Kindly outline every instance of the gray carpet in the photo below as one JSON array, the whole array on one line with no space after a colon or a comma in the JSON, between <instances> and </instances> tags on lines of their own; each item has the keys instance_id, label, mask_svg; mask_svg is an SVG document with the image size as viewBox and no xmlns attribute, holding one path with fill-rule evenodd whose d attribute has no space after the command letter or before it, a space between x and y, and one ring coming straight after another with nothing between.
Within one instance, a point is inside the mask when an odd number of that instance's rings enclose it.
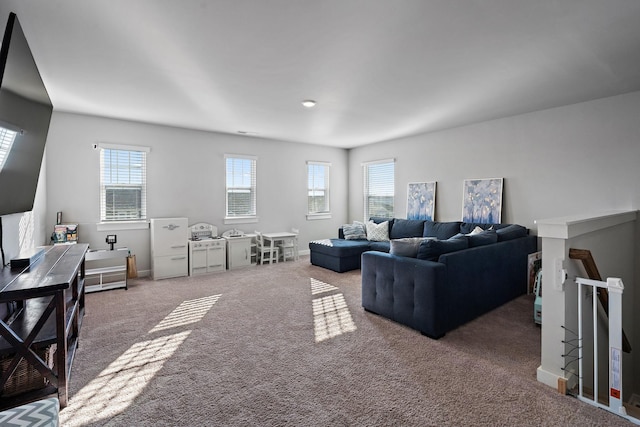
<instances>
[{"instance_id":1,"label":"gray carpet","mask_svg":"<svg viewBox=\"0 0 640 427\"><path fill-rule=\"evenodd\" d=\"M532 298L524 296L436 340L363 310L360 304L360 271L340 274L312 266L304 256L300 261L253 267L204 276L156 281L141 279L130 280L130 289L88 294L79 350L72 371L69 405L59 414L63 425L156 426L279 426L283 425L346 426L459 426L463 425L544 426L632 425L628 421L559 393L535 380L540 350L540 330L532 321Z\"/></svg>"}]
</instances>

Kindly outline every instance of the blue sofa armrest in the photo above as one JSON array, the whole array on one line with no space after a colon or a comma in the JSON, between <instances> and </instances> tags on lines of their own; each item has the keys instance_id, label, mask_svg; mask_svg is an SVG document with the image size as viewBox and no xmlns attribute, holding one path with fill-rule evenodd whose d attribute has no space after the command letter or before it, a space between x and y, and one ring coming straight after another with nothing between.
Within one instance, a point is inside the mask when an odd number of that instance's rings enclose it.
<instances>
[{"instance_id":1,"label":"blue sofa armrest","mask_svg":"<svg viewBox=\"0 0 640 427\"><path fill-rule=\"evenodd\" d=\"M399 256L381 252L369 251L362 254L362 306L367 310L413 328L432 338L438 338L444 335L447 330L445 322L446 314L441 307L443 295L446 291L446 269L442 263Z\"/></svg>"}]
</instances>

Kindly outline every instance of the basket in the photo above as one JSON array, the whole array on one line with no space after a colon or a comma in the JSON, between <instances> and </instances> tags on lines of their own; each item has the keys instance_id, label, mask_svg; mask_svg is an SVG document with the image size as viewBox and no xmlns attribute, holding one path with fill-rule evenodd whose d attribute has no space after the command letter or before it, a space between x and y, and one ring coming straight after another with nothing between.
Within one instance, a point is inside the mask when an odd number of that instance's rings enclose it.
<instances>
[{"instance_id":1,"label":"basket","mask_svg":"<svg viewBox=\"0 0 640 427\"><path fill-rule=\"evenodd\" d=\"M49 381L44 377L31 365L23 358L18 364L17 368L7 381L1 394L4 397L14 396L22 393L43 388L49 384ZM52 369L55 357L56 346L52 345L45 348L35 350L35 353ZM0 375L2 375L8 368L13 358L13 355L3 356L0 360Z\"/></svg>"}]
</instances>

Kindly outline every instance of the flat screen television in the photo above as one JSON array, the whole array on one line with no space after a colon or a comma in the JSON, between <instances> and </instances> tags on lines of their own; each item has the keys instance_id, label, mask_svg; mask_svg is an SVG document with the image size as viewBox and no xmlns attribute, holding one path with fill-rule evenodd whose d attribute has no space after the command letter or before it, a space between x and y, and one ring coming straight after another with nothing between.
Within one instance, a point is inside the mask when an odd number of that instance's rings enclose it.
<instances>
[{"instance_id":1,"label":"flat screen television","mask_svg":"<svg viewBox=\"0 0 640 427\"><path fill-rule=\"evenodd\" d=\"M0 51L0 215L4 215L31 211L33 207L52 111L51 102L16 14L10 13Z\"/></svg>"}]
</instances>

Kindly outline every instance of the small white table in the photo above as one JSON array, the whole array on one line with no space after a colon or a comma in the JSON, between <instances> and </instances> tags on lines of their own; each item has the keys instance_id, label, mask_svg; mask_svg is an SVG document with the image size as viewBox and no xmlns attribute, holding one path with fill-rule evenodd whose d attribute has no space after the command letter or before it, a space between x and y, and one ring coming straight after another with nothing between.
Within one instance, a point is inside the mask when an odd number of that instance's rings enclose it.
<instances>
[{"instance_id":1,"label":"small white table","mask_svg":"<svg viewBox=\"0 0 640 427\"><path fill-rule=\"evenodd\" d=\"M89 264L94 261L106 261L102 265L106 263L115 265L110 265L93 268L86 268L85 273L85 278L94 277L98 277L98 284L86 286L86 293L119 288L123 288L127 289L127 259L129 252L128 248L120 248L112 250L88 250L85 257L86 264ZM108 282L103 282L104 275L122 275L121 280Z\"/></svg>"},{"instance_id":2,"label":"small white table","mask_svg":"<svg viewBox=\"0 0 640 427\"><path fill-rule=\"evenodd\" d=\"M292 232L272 232L270 233L262 233L263 238L266 242L270 242L270 247L272 251L275 246L275 243L279 241L285 242L291 239L295 245L295 240L299 234Z\"/></svg>"}]
</instances>

